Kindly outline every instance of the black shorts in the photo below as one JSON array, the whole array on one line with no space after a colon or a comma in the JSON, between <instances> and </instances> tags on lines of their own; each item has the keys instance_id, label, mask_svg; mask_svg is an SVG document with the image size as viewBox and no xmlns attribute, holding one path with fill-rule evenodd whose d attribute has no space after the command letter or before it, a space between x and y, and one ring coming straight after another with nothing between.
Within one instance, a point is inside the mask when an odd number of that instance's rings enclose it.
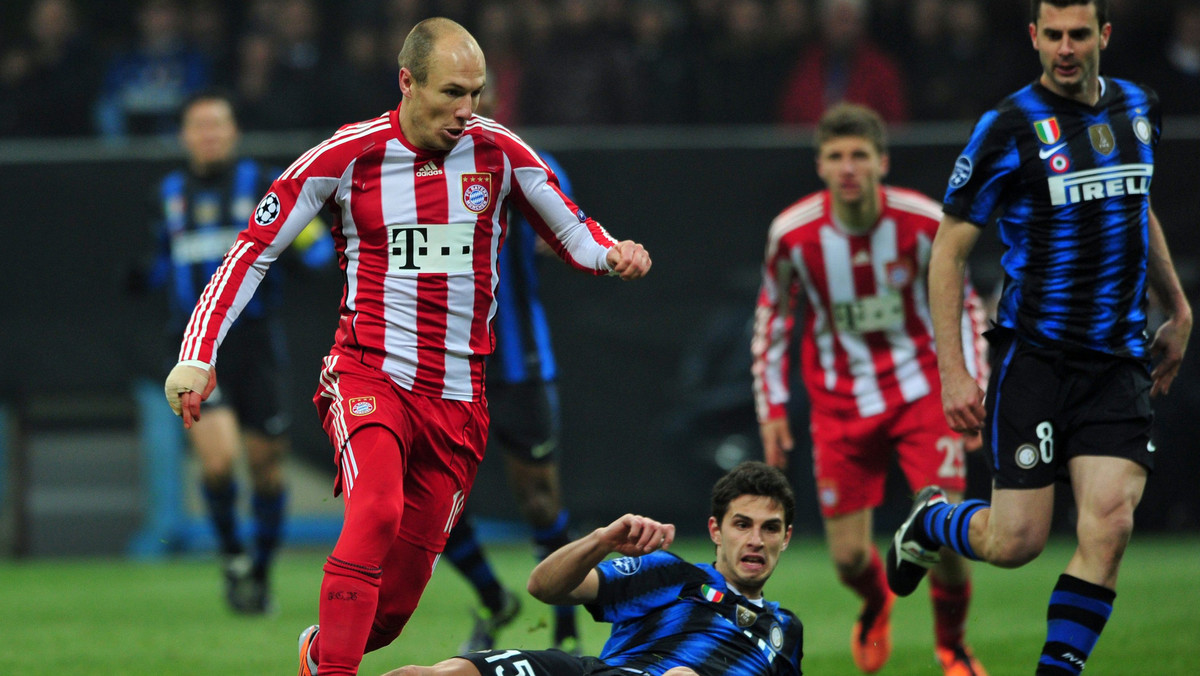
<instances>
[{"instance_id":1,"label":"black shorts","mask_svg":"<svg viewBox=\"0 0 1200 676\"><path fill-rule=\"evenodd\" d=\"M1050 485L1058 478L1067 477L1067 461L1076 455L1124 457L1153 470L1154 448L1151 442L1153 415L1149 395L1151 380L1147 366L1140 361L1097 353L1037 347L1017 339L1014 331L996 327L985 334L990 344L991 375L986 399L987 419L983 437L991 458L994 485L999 488L1037 488Z\"/></svg>"},{"instance_id":2,"label":"black shorts","mask_svg":"<svg viewBox=\"0 0 1200 676\"><path fill-rule=\"evenodd\" d=\"M546 650L497 650L473 652L458 656L473 663L481 674L519 674L527 676L641 676L647 673L637 669L618 667L611 667L595 657L576 657L559 650L550 649Z\"/></svg>"},{"instance_id":3,"label":"black shorts","mask_svg":"<svg viewBox=\"0 0 1200 676\"><path fill-rule=\"evenodd\" d=\"M286 361L286 349L282 324L274 319L248 319L243 317L237 321L229 331L218 353L218 386L202 406L206 408L225 406L232 408L242 428L272 437L284 435L290 425L290 415L285 403L287 382L285 365Z\"/></svg>"},{"instance_id":4,"label":"black shorts","mask_svg":"<svg viewBox=\"0 0 1200 676\"><path fill-rule=\"evenodd\" d=\"M491 420L488 443L489 450L498 449L509 455L527 463L540 464L555 461L560 429L559 404L556 385L552 382L505 383L497 382L488 382L486 393Z\"/></svg>"}]
</instances>

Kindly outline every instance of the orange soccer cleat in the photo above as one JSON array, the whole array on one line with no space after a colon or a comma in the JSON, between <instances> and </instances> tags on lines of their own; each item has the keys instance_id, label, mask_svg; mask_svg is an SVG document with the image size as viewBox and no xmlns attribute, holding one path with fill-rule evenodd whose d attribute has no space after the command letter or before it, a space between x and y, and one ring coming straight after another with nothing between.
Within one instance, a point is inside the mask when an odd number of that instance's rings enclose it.
<instances>
[{"instance_id":1,"label":"orange soccer cleat","mask_svg":"<svg viewBox=\"0 0 1200 676\"><path fill-rule=\"evenodd\" d=\"M894 594L888 591L884 606L871 618L864 612L855 623L852 630L851 643L852 656L855 666L864 673L873 673L881 669L888 660L891 654L890 617L895 598Z\"/></svg>"},{"instance_id":2,"label":"orange soccer cleat","mask_svg":"<svg viewBox=\"0 0 1200 676\"><path fill-rule=\"evenodd\" d=\"M968 647L964 643L953 647L936 646L935 654L946 676L987 676L987 673Z\"/></svg>"}]
</instances>

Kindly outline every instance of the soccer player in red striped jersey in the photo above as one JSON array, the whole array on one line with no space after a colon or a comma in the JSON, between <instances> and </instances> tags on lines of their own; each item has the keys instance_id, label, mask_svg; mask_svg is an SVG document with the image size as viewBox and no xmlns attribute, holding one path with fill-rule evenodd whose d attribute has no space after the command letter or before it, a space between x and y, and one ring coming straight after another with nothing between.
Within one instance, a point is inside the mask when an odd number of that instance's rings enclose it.
<instances>
[{"instance_id":1,"label":"soccer player in red striped jersey","mask_svg":"<svg viewBox=\"0 0 1200 676\"><path fill-rule=\"evenodd\" d=\"M916 192L882 184L888 165L885 127L877 113L859 105L841 104L829 110L817 125L817 172L827 188L795 202L772 221L769 232L752 346L755 400L766 461L783 468L794 442L786 411L789 398L790 344L798 305L803 306L800 368L811 406L810 425L817 492L833 561L840 580L864 600L850 639L855 666L867 674L881 669L890 655L890 613L894 601L879 554L871 539L873 509L882 503L889 464L894 454L914 490L934 482L961 496L965 488L964 439L948 427L941 412L940 387L927 294L926 270L941 211L938 204ZM981 676L985 673L964 642L966 612L970 598L969 570L963 557L946 553L932 573L937 656L947 676ZM978 354L983 311L974 292L964 295L977 311L965 314L960 333L968 354Z\"/></svg>"},{"instance_id":2,"label":"soccer player in red striped jersey","mask_svg":"<svg viewBox=\"0 0 1200 676\"><path fill-rule=\"evenodd\" d=\"M315 402L336 454L335 494L345 494L343 530L324 566L317 624L300 634L300 675L355 675L363 654L392 643L411 616L469 493L485 446L489 419L483 388L483 363L493 347L491 324L496 308L497 254L505 239L509 204L517 206L555 253L578 270L630 280L646 275L652 260L640 243L616 240L561 192L554 174L522 140L492 120L474 115L485 81L485 58L474 38L454 21L435 17L415 25L399 53L401 105L377 118L347 126L302 155L275 180L202 294L185 331L178 364L167 378L166 398L188 428L198 417L200 403L214 385L217 348L270 265L325 204L334 216L333 233L346 282L333 349L325 359Z\"/></svg>"}]
</instances>

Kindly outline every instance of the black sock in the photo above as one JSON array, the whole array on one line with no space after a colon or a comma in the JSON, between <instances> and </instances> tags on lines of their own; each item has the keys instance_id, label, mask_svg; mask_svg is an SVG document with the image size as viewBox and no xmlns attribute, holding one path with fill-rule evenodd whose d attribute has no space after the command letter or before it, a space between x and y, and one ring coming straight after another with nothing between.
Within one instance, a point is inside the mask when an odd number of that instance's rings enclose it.
<instances>
[{"instance_id":1,"label":"black sock","mask_svg":"<svg viewBox=\"0 0 1200 676\"><path fill-rule=\"evenodd\" d=\"M483 605L495 614L503 608L503 589L482 550L472 525L471 519L463 515L450 534L443 553L475 589Z\"/></svg>"},{"instance_id":2,"label":"black sock","mask_svg":"<svg viewBox=\"0 0 1200 676\"><path fill-rule=\"evenodd\" d=\"M237 484L231 478L211 483L205 481L202 485L202 491L208 506L209 515L215 531L222 553L228 555L243 554L244 549L237 533L236 512Z\"/></svg>"}]
</instances>

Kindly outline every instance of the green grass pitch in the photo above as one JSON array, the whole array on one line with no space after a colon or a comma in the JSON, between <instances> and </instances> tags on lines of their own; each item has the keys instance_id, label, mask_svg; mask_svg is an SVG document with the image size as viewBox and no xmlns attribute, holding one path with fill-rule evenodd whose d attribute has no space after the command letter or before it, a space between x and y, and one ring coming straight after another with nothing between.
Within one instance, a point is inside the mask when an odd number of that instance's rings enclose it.
<instances>
[{"instance_id":1,"label":"green grass pitch","mask_svg":"<svg viewBox=\"0 0 1200 676\"><path fill-rule=\"evenodd\" d=\"M298 631L315 621L323 551L288 551L280 557L276 578L279 612L265 618L234 617L222 604L217 566L210 557L191 557L159 563L135 563L116 560L0 561L0 673L26 676L88 674L184 676L293 674L296 668L295 642ZM1089 676L1139 676L1200 674L1200 537L1135 537L1124 561L1114 614L1085 672ZM1007 571L976 565L974 598L967 637L992 676L1032 673L1044 636L1044 613L1049 590L1071 555L1072 542L1055 539L1039 559L1022 569ZM822 542L812 535L801 535L792 544L767 589L767 595L796 611L806 627L804 671L810 675L856 675L848 650L849 631L859 604L837 583ZM394 644L365 658L360 674L375 675L407 663L429 664L451 655L468 630L474 595L448 564L443 564L436 572L409 627ZM912 596L898 601L893 618L894 654L882 673L900 676L940 675L932 656L932 629L926 584ZM547 648L549 611L526 595L522 614L501 636L500 647ZM503 581L522 591L533 562L529 545L503 545L488 547ZM593 654L600 649L608 629L579 612L585 650ZM709 560L712 551L705 541L686 539L673 548L690 560Z\"/></svg>"}]
</instances>

